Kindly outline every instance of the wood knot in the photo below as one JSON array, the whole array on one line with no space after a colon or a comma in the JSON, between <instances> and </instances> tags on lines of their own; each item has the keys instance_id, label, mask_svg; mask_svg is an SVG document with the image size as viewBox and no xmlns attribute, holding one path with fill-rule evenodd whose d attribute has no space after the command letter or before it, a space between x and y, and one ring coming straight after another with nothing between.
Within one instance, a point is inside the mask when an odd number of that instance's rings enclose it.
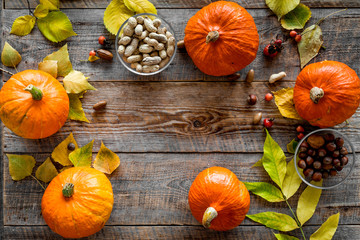
<instances>
[{"instance_id":1,"label":"wood knot","mask_svg":"<svg viewBox=\"0 0 360 240\"><path fill-rule=\"evenodd\" d=\"M199 120L195 120L193 123L193 125L196 129L197 128L201 127L201 122Z\"/></svg>"}]
</instances>

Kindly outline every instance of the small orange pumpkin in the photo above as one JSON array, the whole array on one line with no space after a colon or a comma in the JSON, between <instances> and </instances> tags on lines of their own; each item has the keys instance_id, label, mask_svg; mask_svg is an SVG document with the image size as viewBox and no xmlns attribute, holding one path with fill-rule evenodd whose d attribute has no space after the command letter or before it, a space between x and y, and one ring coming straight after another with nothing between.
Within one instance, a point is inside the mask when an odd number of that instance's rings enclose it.
<instances>
[{"instance_id":1,"label":"small orange pumpkin","mask_svg":"<svg viewBox=\"0 0 360 240\"><path fill-rule=\"evenodd\" d=\"M73 167L62 172L53 179L47 188L43 196L41 205L42 209L42 215L45 221L53 231L66 238L79 238L91 235L101 230L110 216L114 202L112 186L106 175L95 169L88 167Z\"/></svg>"},{"instance_id":2,"label":"small orange pumpkin","mask_svg":"<svg viewBox=\"0 0 360 240\"><path fill-rule=\"evenodd\" d=\"M248 191L244 184L240 181L238 179L234 173L227 169L222 167L213 167L203 170L195 179L190 188L188 200L192 214L204 227L220 231L224 231L232 229L239 225L243 221L250 206L250 196Z\"/></svg>"},{"instance_id":3,"label":"small orange pumpkin","mask_svg":"<svg viewBox=\"0 0 360 240\"><path fill-rule=\"evenodd\" d=\"M293 98L296 110L302 118L308 121L312 125L322 127L332 127L343 122L352 116L356 111L360 103L360 80L355 71L343 63L335 61L324 61L322 62L314 63L309 65L302 70L298 76L296 81Z\"/></svg>"},{"instance_id":4,"label":"small orange pumpkin","mask_svg":"<svg viewBox=\"0 0 360 240\"><path fill-rule=\"evenodd\" d=\"M259 44L259 37L255 23L251 15L242 7L236 3L225 1L218 1L208 5L197 12L188 22L185 29L185 36L184 40L186 49L196 66L203 72L209 75L218 76L230 75L242 69L252 62L256 56Z\"/></svg>"},{"instance_id":5,"label":"small orange pumpkin","mask_svg":"<svg viewBox=\"0 0 360 240\"><path fill-rule=\"evenodd\" d=\"M3 86L0 92L0 117L6 127L7 127L16 134L22 137L32 139L38 139L45 138L55 133L64 125L69 113L69 99L67 94L61 83L49 74L39 70L26 70L13 75Z\"/></svg>"}]
</instances>

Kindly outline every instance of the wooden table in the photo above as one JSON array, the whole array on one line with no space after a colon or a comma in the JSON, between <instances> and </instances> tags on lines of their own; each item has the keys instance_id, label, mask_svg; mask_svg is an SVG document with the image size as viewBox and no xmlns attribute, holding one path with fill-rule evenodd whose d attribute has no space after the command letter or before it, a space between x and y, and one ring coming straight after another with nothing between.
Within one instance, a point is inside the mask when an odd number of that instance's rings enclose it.
<instances>
[{"instance_id":1,"label":"wooden table","mask_svg":"<svg viewBox=\"0 0 360 240\"><path fill-rule=\"evenodd\" d=\"M81 147L95 138L94 151L98 151L101 141L121 157L121 166L110 177L114 191L114 208L110 218L103 230L87 239L274 239L271 230L247 219L238 227L229 232L217 232L206 230L193 218L188 207L187 196L190 185L198 173L208 167L216 165L230 168L242 181L271 181L263 170L249 168L261 157L264 138L262 125L252 125L252 115L260 110L265 117L276 117L276 123L270 132L275 140L285 149L286 144L295 136L295 126L301 122L282 118L274 103L266 103L262 98L267 92L293 86L300 69L296 46L291 41L287 42L283 52L271 62L262 56L262 50L276 35L283 33L277 19L265 5L263 0L237 0L241 5L246 7L255 20L260 36L260 46L256 60L240 72L241 78L235 81L205 75L196 69L185 51L179 51L169 69L160 74L150 77L142 77L132 74L123 67L117 59L110 63L101 60L93 63L85 61L90 50L98 47L97 38L101 35L109 36L103 24L103 13L110 0L61 0L61 7L72 22L75 32L79 35L59 44L53 44L44 38L36 27L30 35L22 37L9 34L13 21L18 16L28 14L26 0L3 0L1 13L2 33L2 46L6 40L21 53L23 59L17 70L37 69L37 65L44 57L68 43L70 58L75 69L83 72L98 90L87 92L82 102L90 124L68 120L60 132L44 140L28 140L20 138L4 127L1 132L2 170L2 196L3 205L1 217L4 239L61 239L47 227L42 217L40 205L43 189L30 177L18 182L12 181L8 169L8 161L4 153L25 154L34 156L40 165L56 145L72 132ZM311 24L328 14L346 6L347 11L329 18L321 25L326 49L312 62L324 60L337 60L346 63L360 74L360 34L358 27L360 23L360 0L305 0L301 2L312 8ZM360 238L360 170L357 167L346 183L333 190L324 191L315 214L305 226L305 232L308 237L332 214L341 212L339 227L333 239L352 240ZM172 24L179 39L184 38L184 29L189 18L212 0L153 0L159 14ZM290 214L285 203L271 204L252 194L250 213L274 211ZM350 125L337 127L352 140L358 152L360 151L360 114L359 109L350 120ZM284 80L273 85L268 85L269 74L286 71L288 75ZM95 113L91 106L104 98L108 103L106 110ZM255 69L256 79L251 85L244 83L245 75L251 67ZM255 106L249 106L245 100L249 93L256 94L260 100ZM295 208L299 193L289 201ZM10 77L6 74L2 74L3 82ZM37 4L35 0L30 0L33 9ZM294 231L295 236L301 237L299 231Z\"/></svg>"}]
</instances>

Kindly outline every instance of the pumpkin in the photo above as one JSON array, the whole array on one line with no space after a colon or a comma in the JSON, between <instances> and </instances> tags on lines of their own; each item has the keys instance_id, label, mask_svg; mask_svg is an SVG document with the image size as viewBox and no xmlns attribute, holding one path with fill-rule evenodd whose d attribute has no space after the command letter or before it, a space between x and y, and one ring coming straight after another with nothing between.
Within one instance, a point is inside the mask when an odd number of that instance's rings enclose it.
<instances>
[{"instance_id":1,"label":"pumpkin","mask_svg":"<svg viewBox=\"0 0 360 240\"><path fill-rule=\"evenodd\" d=\"M259 44L259 37L256 26L252 17L245 9L236 3L224 1L217 1L203 8L194 15L188 22L185 29L185 36L184 41L187 52L197 67L203 72L209 75L218 76L230 75L242 69L249 64L255 59Z\"/></svg>"},{"instance_id":2,"label":"pumpkin","mask_svg":"<svg viewBox=\"0 0 360 240\"><path fill-rule=\"evenodd\" d=\"M232 229L239 225L243 221L250 206L250 196L248 191L244 184L240 181L238 179L234 173L227 169L222 167L212 167L206 169L199 174L191 185L188 198L189 203L192 214L204 227L220 231L224 231Z\"/></svg>"},{"instance_id":3,"label":"pumpkin","mask_svg":"<svg viewBox=\"0 0 360 240\"><path fill-rule=\"evenodd\" d=\"M79 238L91 235L102 229L110 216L113 205L113 192L111 184L105 174L95 169L88 167L74 167L65 170L55 177L46 189L41 201L42 215L45 221L53 231L66 238Z\"/></svg>"},{"instance_id":4,"label":"pumpkin","mask_svg":"<svg viewBox=\"0 0 360 240\"><path fill-rule=\"evenodd\" d=\"M360 103L360 80L355 71L343 63L335 61L324 61L322 62L314 63L309 65L302 70L298 76L296 81L293 98L296 110L302 118L308 121L312 125L322 127L332 127L347 120L349 118L354 114Z\"/></svg>"},{"instance_id":5,"label":"pumpkin","mask_svg":"<svg viewBox=\"0 0 360 240\"><path fill-rule=\"evenodd\" d=\"M34 139L38 139L45 138L55 133L64 125L69 113L69 99L65 90L58 80L47 73L39 70L26 70L13 75L3 86L0 92L0 117L5 126L18 135L25 138Z\"/></svg>"}]
</instances>

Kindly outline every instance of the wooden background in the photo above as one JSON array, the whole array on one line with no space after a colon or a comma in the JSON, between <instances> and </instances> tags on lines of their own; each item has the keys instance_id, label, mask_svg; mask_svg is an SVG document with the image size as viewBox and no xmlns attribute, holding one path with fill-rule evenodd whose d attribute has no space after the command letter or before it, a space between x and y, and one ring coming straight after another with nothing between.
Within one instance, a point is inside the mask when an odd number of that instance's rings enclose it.
<instances>
[{"instance_id":1,"label":"wooden background","mask_svg":"<svg viewBox=\"0 0 360 240\"><path fill-rule=\"evenodd\" d=\"M263 170L250 168L261 156L265 136L261 125L252 125L253 114L261 110L264 117L276 117L275 125L270 132L275 140L285 149L286 144L295 136L295 127L301 122L282 118L273 102L267 103L262 98L267 92L293 86L300 67L296 46L291 40L285 43L283 52L271 62L262 56L262 49L279 34L284 34L275 16L265 7L264 0L236 1L248 10L255 20L260 36L260 46L256 60L240 72L242 78L231 82L225 77L213 77L205 75L196 69L184 50L179 50L174 61L167 70L158 75L147 77L136 76L127 71L116 58L112 63L101 60L91 63L86 61L89 50L99 48L97 38L101 35L109 36L103 25L103 13L110 0L61 0L61 7L73 24L74 30L78 35L58 44L54 44L45 39L36 27L29 36L21 37L9 34L14 18L28 13L26 0L3 0L1 6L2 47L6 40L21 53L23 60L16 70L37 69L37 64L46 56L67 43L74 69L84 72L98 91L88 91L83 100L83 106L91 124L69 121L55 136L42 140L25 140L15 135L5 127L1 128L2 186L1 230L3 239L62 239L49 229L42 218L40 205L43 189L30 177L18 182L12 181L8 169L8 161L4 153L27 154L34 156L39 165L47 158L55 146L72 132L81 147L95 138L94 153L99 149L101 141L121 157L121 165L110 177L115 195L114 209L105 228L87 239L274 239L272 230L246 219L239 227L227 232L216 232L204 229L192 216L188 207L187 196L191 183L199 172L208 167L217 165L229 168L243 181L270 181ZM321 26L324 37L324 49L312 62L324 60L337 60L346 63L359 74L360 38L358 27L360 23L360 0L302 0L312 11L312 17L308 26L330 13L345 7L349 9L326 20ZM360 232L360 171L357 167L346 183L333 190L323 191L316 213L303 228L308 238L331 214L341 212L340 223L334 239L351 240L359 238ZM177 38L182 40L187 20L202 7L213 1L207 0L154 0L158 13L172 24ZM356 151L360 153L360 114L359 109L350 120L350 124L337 127L354 142ZM266 211L275 211L290 214L285 203L271 204L252 194L250 214ZM282 81L270 86L267 80L271 74L286 70L288 76ZM107 100L108 104L105 110L95 113L91 106L101 100ZM255 106L248 106L245 99L249 93L256 94L260 99ZM255 69L255 80L251 85L243 82L249 68ZM289 202L296 208L298 193ZM2 74L0 85L10 77L6 74ZM300 238L300 232L296 230L291 233ZM38 2L31 0L32 9ZM308 130L314 129L306 125Z\"/></svg>"}]
</instances>

